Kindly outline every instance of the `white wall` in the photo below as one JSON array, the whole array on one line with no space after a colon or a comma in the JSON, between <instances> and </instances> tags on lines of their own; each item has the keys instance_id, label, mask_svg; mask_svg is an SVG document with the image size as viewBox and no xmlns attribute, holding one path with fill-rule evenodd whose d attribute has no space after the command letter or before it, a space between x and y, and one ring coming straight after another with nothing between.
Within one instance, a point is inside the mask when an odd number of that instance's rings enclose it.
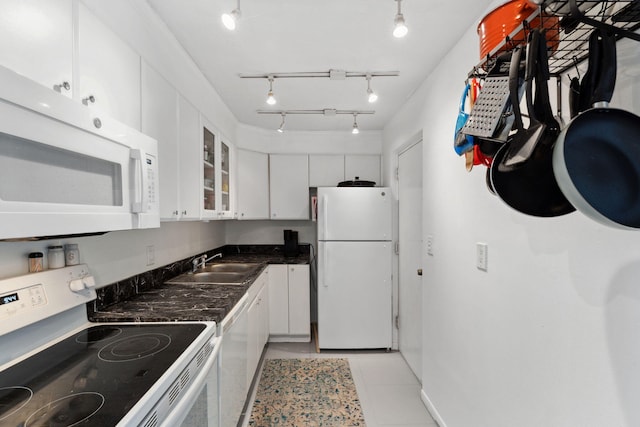
<instances>
[{"instance_id":1,"label":"white wall","mask_svg":"<svg viewBox=\"0 0 640 427\"><path fill-rule=\"evenodd\" d=\"M637 332L640 316L640 233L616 230L597 224L578 212L558 218L533 218L514 211L485 188L485 169L477 166L471 173L465 172L464 161L452 151L453 130L465 77L478 56L476 30L471 28L385 129L383 138L386 178L390 182L399 147L422 129L424 138L423 241L428 234L434 236L434 256L424 255L423 298L423 396L443 427L640 426L640 408L636 403L640 392L640 336ZM621 78L614 101L639 113L640 63L637 42L629 42L630 47L622 49L629 62L619 65ZM476 241L488 243L489 265L487 273L475 268Z\"/></svg>"},{"instance_id":2,"label":"white wall","mask_svg":"<svg viewBox=\"0 0 640 427\"><path fill-rule=\"evenodd\" d=\"M28 270L27 255L31 252L44 252L46 269L46 255L48 246L69 243L78 243L81 262L88 264L99 288L123 279L220 246L225 245L225 231L223 222L185 222L183 223L162 223L159 229L119 231L97 236L30 242L0 242L0 279L26 274ZM147 265L147 248L150 244L154 246L155 260L153 265Z\"/></svg>"},{"instance_id":3,"label":"white wall","mask_svg":"<svg viewBox=\"0 0 640 427\"><path fill-rule=\"evenodd\" d=\"M257 244L273 244L280 245L284 244L283 231L288 230L298 231L298 239L299 243L308 243L316 246L316 223L311 221L275 221L265 220L263 221L228 221L226 224L226 240L227 244L242 244L246 245Z\"/></svg>"}]
</instances>

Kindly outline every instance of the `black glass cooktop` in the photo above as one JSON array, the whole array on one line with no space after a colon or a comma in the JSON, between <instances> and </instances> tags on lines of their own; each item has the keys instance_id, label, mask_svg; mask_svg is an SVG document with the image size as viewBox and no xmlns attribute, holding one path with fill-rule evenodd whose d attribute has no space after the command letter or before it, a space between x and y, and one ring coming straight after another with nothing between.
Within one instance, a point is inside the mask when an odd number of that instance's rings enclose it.
<instances>
[{"instance_id":1,"label":"black glass cooktop","mask_svg":"<svg viewBox=\"0 0 640 427\"><path fill-rule=\"evenodd\" d=\"M112 426L119 422L205 328L203 324L175 324L152 325L147 323L138 325L101 325L91 327L46 349L0 373L0 425L22 427Z\"/></svg>"}]
</instances>

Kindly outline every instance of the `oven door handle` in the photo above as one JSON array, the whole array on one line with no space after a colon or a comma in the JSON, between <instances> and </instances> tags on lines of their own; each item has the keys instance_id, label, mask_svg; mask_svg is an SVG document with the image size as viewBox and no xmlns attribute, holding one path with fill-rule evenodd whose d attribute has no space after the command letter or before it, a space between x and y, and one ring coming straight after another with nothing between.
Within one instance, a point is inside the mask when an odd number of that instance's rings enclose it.
<instances>
[{"instance_id":1,"label":"oven door handle","mask_svg":"<svg viewBox=\"0 0 640 427\"><path fill-rule=\"evenodd\" d=\"M193 383L189 385L188 389L175 406L171 408L169 413L159 426L163 427L173 427L181 425L203 387L208 378L211 369L215 369L221 347L222 339L218 337L213 337L216 342L202 370L201 369Z\"/></svg>"}]
</instances>

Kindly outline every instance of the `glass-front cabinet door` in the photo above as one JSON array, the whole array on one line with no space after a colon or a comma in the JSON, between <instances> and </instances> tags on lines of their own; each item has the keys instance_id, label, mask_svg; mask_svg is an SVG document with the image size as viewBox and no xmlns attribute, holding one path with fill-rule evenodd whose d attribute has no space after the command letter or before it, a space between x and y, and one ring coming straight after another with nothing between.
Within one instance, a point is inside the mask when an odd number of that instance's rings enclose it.
<instances>
[{"instance_id":1,"label":"glass-front cabinet door","mask_svg":"<svg viewBox=\"0 0 640 427\"><path fill-rule=\"evenodd\" d=\"M232 206L233 202L232 191L232 175L233 147L203 117L202 122L202 195L203 201L201 215L201 219L221 219L233 218Z\"/></svg>"},{"instance_id":2,"label":"glass-front cabinet door","mask_svg":"<svg viewBox=\"0 0 640 427\"><path fill-rule=\"evenodd\" d=\"M220 192L219 216L223 218L233 218L232 204L233 204L232 192L233 188L231 163L232 163L233 150L231 145L223 138L220 142L220 168Z\"/></svg>"},{"instance_id":3,"label":"glass-front cabinet door","mask_svg":"<svg viewBox=\"0 0 640 427\"><path fill-rule=\"evenodd\" d=\"M217 209L216 200L216 193L215 189L216 185L216 152L215 148L217 140L216 135L205 125L203 128L203 209L203 216L211 217Z\"/></svg>"}]
</instances>

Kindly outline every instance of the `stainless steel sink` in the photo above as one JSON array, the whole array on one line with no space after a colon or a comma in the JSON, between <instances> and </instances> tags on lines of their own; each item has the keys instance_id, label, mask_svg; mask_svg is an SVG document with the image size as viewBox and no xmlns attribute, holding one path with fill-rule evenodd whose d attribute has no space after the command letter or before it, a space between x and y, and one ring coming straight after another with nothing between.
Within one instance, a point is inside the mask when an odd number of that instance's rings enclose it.
<instances>
[{"instance_id":1,"label":"stainless steel sink","mask_svg":"<svg viewBox=\"0 0 640 427\"><path fill-rule=\"evenodd\" d=\"M207 265L203 268L197 271L210 272L230 272L247 273L252 272L262 265L258 263L221 263L219 264L213 264Z\"/></svg>"},{"instance_id":2,"label":"stainless steel sink","mask_svg":"<svg viewBox=\"0 0 640 427\"><path fill-rule=\"evenodd\" d=\"M166 282L169 283L179 284L184 283L206 283L229 284L242 284L248 275L247 273L231 272L221 272L199 271L194 273L186 273Z\"/></svg>"},{"instance_id":3,"label":"stainless steel sink","mask_svg":"<svg viewBox=\"0 0 640 427\"><path fill-rule=\"evenodd\" d=\"M166 282L170 284L199 283L224 284L241 284L255 271L262 265L258 263L222 263L220 264L210 264L194 272L186 273L176 277Z\"/></svg>"}]
</instances>

